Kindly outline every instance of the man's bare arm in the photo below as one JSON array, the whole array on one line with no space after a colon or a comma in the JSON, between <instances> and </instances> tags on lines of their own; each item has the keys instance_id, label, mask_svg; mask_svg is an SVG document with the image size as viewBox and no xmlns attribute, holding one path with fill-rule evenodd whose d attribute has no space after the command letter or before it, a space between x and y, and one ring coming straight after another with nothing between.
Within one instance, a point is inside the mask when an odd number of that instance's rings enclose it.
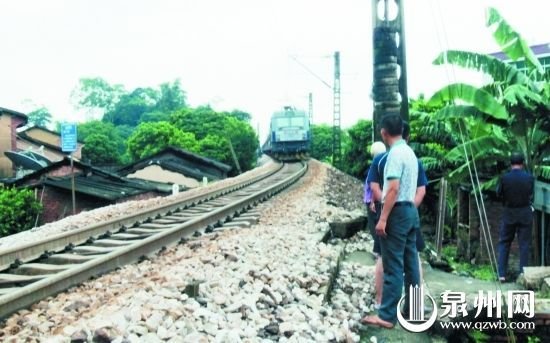
<instances>
[{"instance_id":1,"label":"man's bare arm","mask_svg":"<svg viewBox=\"0 0 550 343\"><path fill-rule=\"evenodd\" d=\"M417 187L415 195L414 202L415 206L418 208L422 202L424 197L426 193L426 187L424 186L419 186L421 187Z\"/></svg>"},{"instance_id":2,"label":"man's bare arm","mask_svg":"<svg viewBox=\"0 0 550 343\"><path fill-rule=\"evenodd\" d=\"M386 193L386 197L384 200L384 206L382 206L382 213L380 216L380 220L378 220L379 224L381 221L383 224L383 235L385 235L386 222L387 222L394 205L397 200L397 195L399 192L399 179L393 179L388 181L388 189ZM378 230L378 225L377 228Z\"/></svg>"},{"instance_id":3,"label":"man's bare arm","mask_svg":"<svg viewBox=\"0 0 550 343\"><path fill-rule=\"evenodd\" d=\"M378 202L380 202L382 199L382 191L379 183L375 182L370 182L370 187L373 195L373 199Z\"/></svg>"}]
</instances>

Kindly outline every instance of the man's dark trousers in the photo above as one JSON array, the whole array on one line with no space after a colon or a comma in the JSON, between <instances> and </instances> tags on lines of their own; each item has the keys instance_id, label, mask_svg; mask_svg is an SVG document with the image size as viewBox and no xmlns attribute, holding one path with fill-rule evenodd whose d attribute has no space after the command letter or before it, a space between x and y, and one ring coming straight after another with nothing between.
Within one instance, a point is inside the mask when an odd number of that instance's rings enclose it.
<instances>
[{"instance_id":1,"label":"man's dark trousers","mask_svg":"<svg viewBox=\"0 0 550 343\"><path fill-rule=\"evenodd\" d=\"M506 277L510 246L517 232L520 257L520 273L522 273L524 267L528 265L529 254L532 228L533 216L531 206L525 206L527 207L513 208L505 207L503 211L503 215L499 233L498 256L498 271L500 277Z\"/></svg>"},{"instance_id":2,"label":"man's dark trousers","mask_svg":"<svg viewBox=\"0 0 550 343\"><path fill-rule=\"evenodd\" d=\"M380 238L384 275L383 293L381 306L379 312L379 317L384 320L395 323L397 319L397 305L401 297L403 285L407 293L410 285L415 286L420 285L419 272L418 253L416 247L416 233L415 224L418 219L418 213L416 208L413 203L409 203L402 206L397 206L393 208L388 218L386 229L386 238ZM405 272L405 278L402 276Z\"/></svg>"}]
</instances>

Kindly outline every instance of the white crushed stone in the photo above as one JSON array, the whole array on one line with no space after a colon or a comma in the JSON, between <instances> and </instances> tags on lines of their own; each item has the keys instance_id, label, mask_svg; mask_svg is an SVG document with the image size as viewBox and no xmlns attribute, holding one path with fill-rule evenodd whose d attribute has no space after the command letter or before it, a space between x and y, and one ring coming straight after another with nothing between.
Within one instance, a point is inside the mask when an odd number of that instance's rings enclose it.
<instances>
[{"instance_id":1,"label":"white crushed stone","mask_svg":"<svg viewBox=\"0 0 550 343\"><path fill-rule=\"evenodd\" d=\"M328 181L326 166L311 160L308 174L287 192L262 205L260 222L249 229L228 230L200 237L183 245L167 250L152 260L127 266L36 304L30 310L23 310L10 317L0 329L0 340L8 342L33 341L67 342L80 335L90 340L94 335L105 334L116 342L256 342L277 340L281 342L319 342L324 341L359 342L359 335L354 331L358 321L372 306L372 275L369 268L344 262L332 304L323 303L324 289L329 282L330 270L334 268L342 246L319 243L319 239L328 227L328 220L345 217L346 211L327 204L323 188ZM189 298L183 289L195 280L200 282L198 298Z\"/></svg>"},{"instance_id":2,"label":"white crushed stone","mask_svg":"<svg viewBox=\"0 0 550 343\"><path fill-rule=\"evenodd\" d=\"M51 236L64 232L84 227L90 225L124 216L158 206L175 202L194 196L235 184L246 178L260 175L273 168L275 164L272 160L259 167L233 178L229 178L211 183L205 187L201 187L185 191L178 194L164 197L159 196L151 199L130 201L111 205L72 215L55 222L49 223L32 229L8 236L0 238L0 250L30 243Z\"/></svg>"}]
</instances>

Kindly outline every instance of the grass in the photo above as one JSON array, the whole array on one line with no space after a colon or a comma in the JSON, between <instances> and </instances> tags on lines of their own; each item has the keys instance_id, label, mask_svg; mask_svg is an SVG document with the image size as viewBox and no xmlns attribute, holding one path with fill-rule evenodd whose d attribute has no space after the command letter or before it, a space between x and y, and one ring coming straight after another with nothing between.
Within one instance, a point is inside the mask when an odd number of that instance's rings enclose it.
<instances>
[{"instance_id":1,"label":"grass","mask_svg":"<svg viewBox=\"0 0 550 343\"><path fill-rule=\"evenodd\" d=\"M468 332L468 336L472 339L473 339L475 343L484 343L489 342L490 336L480 331L475 330L471 330Z\"/></svg>"},{"instance_id":2,"label":"grass","mask_svg":"<svg viewBox=\"0 0 550 343\"><path fill-rule=\"evenodd\" d=\"M496 281L496 276L490 264L484 264L474 265L470 263L465 262L457 261L456 257L457 253L457 247L453 245L448 245L442 248L442 255L447 261L454 271L460 274L466 274L472 277L480 280L491 281Z\"/></svg>"}]
</instances>

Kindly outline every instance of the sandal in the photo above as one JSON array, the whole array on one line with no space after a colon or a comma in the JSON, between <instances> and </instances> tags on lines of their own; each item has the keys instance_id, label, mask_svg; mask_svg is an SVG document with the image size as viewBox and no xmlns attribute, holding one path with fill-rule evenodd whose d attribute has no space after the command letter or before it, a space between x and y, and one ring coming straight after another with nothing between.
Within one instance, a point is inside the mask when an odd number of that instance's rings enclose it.
<instances>
[{"instance_id":1,"label":"sandal","mask_svg":"<svg viewBox=\"0 0 550 343\"><path fill-rule=\"evenodd\" d=\"M392 329L395 325L390 322L388 322L379 318L378 316L365 316L361 321L361 323L367 325L376 326L388 329Z\"/></svg>"}]
</instances>

